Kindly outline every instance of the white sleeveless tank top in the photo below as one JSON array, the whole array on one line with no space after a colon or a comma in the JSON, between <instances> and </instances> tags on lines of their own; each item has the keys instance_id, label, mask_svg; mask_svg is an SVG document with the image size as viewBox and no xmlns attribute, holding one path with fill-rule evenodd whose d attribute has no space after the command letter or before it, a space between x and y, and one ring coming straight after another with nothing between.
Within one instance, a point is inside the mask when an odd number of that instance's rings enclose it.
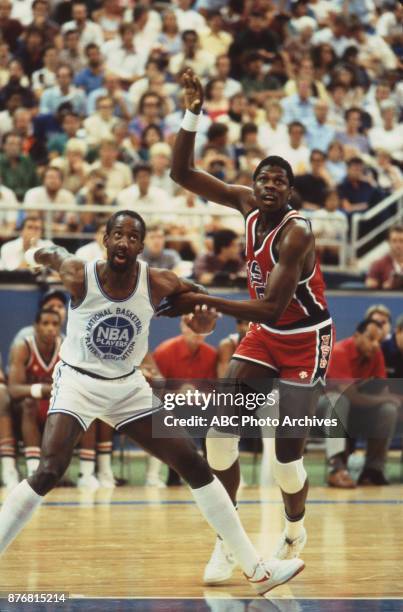
<instances>
[{"instance_id":1,"label":"white sleeveless tank top","mask_svg":"<svg viewBox=\"0 0 403 612\"><path fill-rule=\"evenodd\" d=\"M97 261L85 265L86 294L79 304L69 306L67 332L60 353L62 361L71 366L83 370L93 375L108 379L114 379L128 375L140 365L148 349L149 323L155 311L151 301L148 264L138 260L138 274L136 287L127 299L113 299L102 290L96 267Z\"/></svg>"}]
</instances>

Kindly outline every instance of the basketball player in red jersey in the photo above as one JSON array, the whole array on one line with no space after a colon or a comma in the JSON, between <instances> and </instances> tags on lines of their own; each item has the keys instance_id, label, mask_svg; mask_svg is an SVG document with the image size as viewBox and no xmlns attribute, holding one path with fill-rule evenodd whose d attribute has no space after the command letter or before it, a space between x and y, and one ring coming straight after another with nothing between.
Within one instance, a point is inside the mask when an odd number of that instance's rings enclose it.
<instances>
[{"instance_id":1,"label":"basketball player in red jersey","mask_svg":"<svg viewBox=\"0 0 403 612\"><path fill-rule=\"evenodd\" d=\"M291 167L283 158L271 156L260 162L253 175L253 188L227 184L193 166L194 146L198 117L203 103L203 89L198 78L189 70L183 76L186 113L174 147L171 176L180 185L204 198L240 211L246 222L246 250L250 301L235 301L189 293L171 301L171 307L160 312L172 316L188 312L197 305L205 304L225 314L251 321L250 329L233 355L227 374L228 379L246 380L279 378L280 404L280 423L285 415L295 418L313 414L319 392L318 381L324 381L333 339L332 324L324 296L324 285L319 265L316 261L314 238L309 223L289 205L294 178ZM303 525L308 484L302 458L307 430L281 426L276 433L276 455L274 471L284 499L286 524L277 552L278 558L291 558L299 554L306 542L306 532ZM207 437L207 455L210 465L226 487L234 503L239 483L238 438L224 437L211 429ZM227 579L232 573L232 561L219 539L205 574L205 581L211 584Z\"/></svg>"},{"instance_id":2,"label":"basketball player in red jersey","mask_svg":"<svg viewBox=\"0 0 403 612\"><path fill-rule=\"evenodd\" d=\"M61 331L61 319L59 313L54 310L46 308L39 311L35 320L34 333L18 341L13 345L10 356L9 387L10 396L15 400L22 402L22 434L25 448L28 476L32 475L36 470L39 464L42 433L48 412L52 381L53 370L59 359L59 351L62 340Z\"/></svg>"}]
</instances>

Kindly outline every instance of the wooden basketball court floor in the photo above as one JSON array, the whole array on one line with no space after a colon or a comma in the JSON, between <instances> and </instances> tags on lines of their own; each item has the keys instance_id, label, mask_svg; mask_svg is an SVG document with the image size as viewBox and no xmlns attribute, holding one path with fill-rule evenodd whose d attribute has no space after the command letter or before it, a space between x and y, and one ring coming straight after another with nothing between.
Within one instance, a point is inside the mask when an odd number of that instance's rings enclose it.
<instances>
[{"instance_id":1,"label":"wooden basketball court floor","mask_svg":"<svg viewBox=\"0 0 403 612\"><path fill-rule=\"evenodd\" d=\"M208 587L202 584L203 568L212 550L214 535L199 513L186 487L159 489L144 487L127 487L90 493L72 489L57 489L51 493L33 519L0 559L0 612L23 610L70 610L124 611L128 610L240 612L264 610L286 612L394 612L403 610L403 487L395 486L341 491L318 487L311 489L307 509L308 543L303 555L307 568L290 583L274 590L272 600L252 599L252 592L238 569L231 580L219 587ZM282 527L282 504L278 488L247 487L241 490L239 508L241 518L253 541L265 558L269 557ZM69 594L70 600L64 604L41 605L8 603L4 597L9 593L45 593L56 592Z\"/></svg>"}]
</instances>

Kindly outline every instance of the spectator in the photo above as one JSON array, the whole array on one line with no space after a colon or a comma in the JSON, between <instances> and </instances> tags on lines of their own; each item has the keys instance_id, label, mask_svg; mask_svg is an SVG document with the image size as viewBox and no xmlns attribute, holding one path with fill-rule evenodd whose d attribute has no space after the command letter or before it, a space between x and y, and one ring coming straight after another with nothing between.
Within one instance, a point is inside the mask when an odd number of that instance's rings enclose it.
<instances>
[{"instance_id":1,"label":"spectator","mask_svg":"<svg viewBox=\"0 0 403 612\"><path fill-rule=\"evenodd\" d=\"M96 109L96 102L99 97L104 96L110 97L114 103L114 115L127 120L131 117L132 111L132 105L128 95L121 86L119 78L115 75L111 73L105 73L103 86L95 90L88 96L87 105L87 115L91 115Z\"/></svg>"},{"instance_id":2,"label":"spectator","mask_svg":"<svg viewBox=\"0 0 403 612\"><path fill-rule=\"evenodd\" d=\"M43 224L42 220L38 217L32 216L27 216L23 221L20 230L20 236L13 240L5 243L0 250L0 268L3 270L15 270L28 269L28 265L25 260L25 252L30 248L35 245L39 247L45 247L53 245L49 240L42 240Z\"/></svg>"},{"instance_id":3,"label":"spectator","mask_svg":"<svg viewBox=\"0 0 403 612\"><path fill-rule=\"evenodd\" d=\"M258 144L265 153L266 156L273 154L278 149L276 148L288 140L288 135L287 128L281 121L283 113L281 104L275 101L267 100L264 105L266 114L266 121L258 125Z\"/></svg>"},{"instance_id":4,"label":"spectator","mask_svg":"<svg viewBox=\"0 0 403 612\"><path fill-rule=\"evenodd\" d=\"M332 46L327 43L322 43L313 47L310 50L314 67L315 80L318 80L328 87L330 80L330 75L336 63L336 54Z\"/></svg>"},{"instance_id":5,"label":"spectator","mask_svg":"<svg viewBox=\"0 0 403 612\"><path fill-rule=\"evenodd\" d=\"M330 144L334 140L335 130L327 124L327 119L329 108L327 103L321 100L316 100L314 107L314 112L315 116L308 125L307 137L307 143L310 150L314 149L318 149L324 153L326 153Z\"/></svg>"},{"instance_id":6,"label":"spectator","mask_svg":"<svg viewBox=\"0 0 403 612\"><path fill-rule=\"evenodd\" d=\"M4 86L8 82L9 78L9 71L8 66L11 58L10 51L9 47L7 43L0 43L0 88Z\"/></svg>"},{"instance_id":7,"label":"spectator","mask_svg":"<svg viewBox=\"0 0 403 612\"><path fill-rule=\"evenodd\" d=\"M269 73L265 73L264 68L263 57L258 51L251 51L245 55L244 64L244 75L241 80L243 92L248 96L253 95L255 99L262 103L268 98L277 97L282 94L281 83L273 76Z\"/></svg>"},{"instance_id":8,"label":"spectator","mask_svg":"<svg viewBox=\"0 0 403 612\"><path fill-rule=\"evenodd\" d=\"M365 464L357 484L385 485L389 484L384 474L384 470L390 439L394 432L400 401L397 396L390 393L384 380L370 382L370 378L386 379L385 363L380 346L382 333L380 325L375 321L366 319L357 326L354 336L338 342L334 347L329 369L329 378L337 382L338 391L341 393L335 402L335 411L341 424L349 434L358 432L367 437L367 450ZM346 470L347 459L345 438L326 438L326 449L329 468L328 485L339 488L351 488L356 485Z\"/></svg>"},{"instance_id":9,"label":"spectator","mask_svg":"<svg viewBox=\"0 0 403 612\"><path fill-rule=\"evenodd\" d=\"M338 141L334 141L329 144L327 152L327 158L325 164L327 172L329 173L332 184L337 185L343 181L346 176L347 171L347 167L344 158L344 148L342 144Z\"/></svg>"},{"instance_id":10,"label":"spectator","mask_svg":"<svg viewBox=\"0 0 403 612\"><path fill-rule=\"evenodd\" d=\"M314 65L312 59L308 56L302 58L293 71L297 74L296 78L287 80L284 89L285 95L288 96L295 95L298 91L298 81L301 80L308 81L310 85L309 94L312 98L318 98L326 102L329 97L325 86L321 81L315 80Z\"/></svg>"},{"instance_id":11,"label":"spectator","mask_svg":"<svg viewBox=\"0 0 403 612\"><path fill-rule=\"evenodd\" d=\"M106 175L100 170L90 170L86 178L84 186L77 194L76 198L78 205L90 205L109 206L115 204L115 200L110 198L106 190ZM88 232L96 231L97 223L99 219L99 214L87 212L80 215L83 231Z\"/></svg>"},{"instance_id":12,"label":"spectator","mask_svg":"<svg viewBox=\"0 0 403 612\"><path fill-rule=\"evenodd\" d=\"M317 149L312 149L310 156L311 172L301 174L295 177L294 187L301 198L304 210L317 210L323 207L326 195L330 182L329 177L325 165L326 156L323 152Z\"/></svg>"},{"instance_id":13,"label":"spectator","mask_svg":"<svg viewBox=\"0 0 403 612\"><path fill-rule=\"evenodd\" d=\"M397 225L390 228L388 236L389 248L389 253L377 260L373 262L369 270L366 280L366 285L368 288L385 289L399 289L403 288L403 226Z\"/></svg>"},{"instance_id":14,"label":"spectator","mask_svg":"<svg viewBox=\"0 0 403 612\"><path fill-rule=\"evenodd\" d=\"M387 196L403 187L403 175L398 166L392 163L392 159L390 153L380 148L376 148L376 160L377 182L384 195ZM377 141L379 147L380 141Z\"/></svg>"},{"instance_id":15,"label":"spectator","mask_svg":"<svg viewBox=\"0 0 403 612\"><path fill-rule=\"evenodd\" d=\"M118 153L118 149L114 140L112 139L103 139L100 144L99 153L99 160L92 164L91 169L99 170L105 174L106 178L106 189L108 196L111 200L115 199L119 192L120 192L131 184L131 172L129 167L124 163L117 161Z\"/></svg>"},{"instance_id":16,"label":"spectator","mask_svg":"<svg viewBox=\"0 0 403 612\"><path fill-rule=\"evenodd\" d=\"M385 361L388 378L399 379L399 381L396 381L397 385L394 385L392 381L389 383L393 390L394 386L398 394L402 395L403 363L403 315L400 315L397 320L393 334L387 338L382 343L382 349Z\"/></svg>"},{"instance_id":17,"label":"spectator","mask_svg":"<svg viewBox=\"0 0 403 612\"><path fill-rule=\"evenodd\" d=\"M161 130L158 125L150 124L143 131L141 136L140 147L138 152L140 157L143 161L149 163L150 149L154 144L160 143L163 139L163 135Z\"/></svg>"},{"instance_id":18,"label":"spectator","mask_svg":"<svg viewBox=\"0 0 403 612\"><path fill-rule=\"evenodd\" d=\"M240 82L230 77L230 73L231 65L229 56L226 54L221 54L216 57L215 66L215 76L223 81L224 85L224 95L229 99L236 94L242 91L242 86Z\"/></svg>"},{"instance_id":19,"label":"spectator","mask_svg":"<svg viewBox=\"0 0 403 612\"><path fill-rule=\"evenodd\" d=\"M83 69L85 66L85 60L84 55L80 47L80 35L77 29L72 29L64 32L63 37L64 48L59 53L59 59L61 64L67 65L76 73Z\"/></svg>"},{"instance_id":20,"label":"spectator","mask_svg":"<svg viewBox=\"0 0 403 612\"><path fill-rule=\"evenodd\" d=\"M169 71L174 75L178 74L183 69L186 67L192 68L196 74L201 77L207 77L212 73L214 65L214 55L204 50L199 48L199 38L197 32L192 29L187 29L182 32L182 51L172 56L169 63Z\"/></svg>"},{"instance_id":21,"label":"spectator","mask_svg":"<svg viewBox=\"0 0 403 612\"><path fill-rule=\"evenodd\" d=\"M386 80L380 80L378 83L371 85L364 99L363 107L365 111L370 115L373 127L383 127L383 122L381 112L381 105L383 102L393 100L393 95L390 83Z\"/></svg>"},{"instance_id":22,"label":"spectator","mask_svg":"<svg viewBox=\"0 0 403 612\"><path fill-rule=\"evenodd\" d=\"M157 41L167 53L171 56L181 52L182 46L182 41L178 25L178 20L175 11L171 9L166 9L163 14L162 19L162 27L161 32L158 37Z\"/></svg>"},{"instance_id":23,"label":"spectator","mask_svg":"<svg viewBox=\"0 0 403 612\"><path fill-rule=\"evenodd\" d=\"M205 91L205 97L204 108L211 120L215 121L222 115L226 115L229 107L227 99L225 95L225 84L220 78L213 78L206 84Z\"/></svg>"},{"instance_id":24,"label":"spectator","mask_svg":"<svg viewBox=\"0 0 403 612\"><path fill-rule=\"evenodd\" d=\"M232 76L239 79L243 76L242 61L245 53L252 50L259 51L266 61L269 61L278 50L278 40L276 34L272 32L268 26L266 15L262 12L254 10L253 9L247 17L246 26L236 34L228 52L231 59L232 69Z\"/></svg>"},{"instance_id":25,"label":"spectator","mask_svg":"<svg viewBox=\"0 0 403 612\"><path fill-rule=\"evenodd\" d=\"M90 146L98 146L103 139L111 139L113 135L113 129L120 119L113 115L114 105L113 100L107 96L101 96L97 98L96 103L97 112L91 115L84 120L83 124L86 134L86 140Z\"/></svg>"},{"instance_id":26,"label":"spectator","mask_svg":"<svg viewBox=\"0 0 403 612\"><path fill-rule=\"evenodd\" d=\"M230 143L234 143L240 139L242 126L247 119L246 111L247 109L247 99L242 92L233 95L229 100L229 107L227 116L220 116L220 124L225 124L228 129L228 140ZM211 123L207 128L208 130Z\"/></svg>"},{"instance_id":27,"label":"spectator","mask_svg":"<svg viewBox=\"0 0 403 612\"><path fill-rule=\"evenodd\" d=\"M309 55L312 47L312 37L316 28L316 22L312 17L304 16L297 20L296 21L296 34L291 36L283 47L283 51L288 55L288 61L295 65L299 65L303 58Z\"/></svg>"},{"instance_id":28,"label":"spectator","mask_svg":"<svg viewBox=\"0 0 403 612\"><path fill-rule=\"evenodd\" d=\"M350 44L350 42L346 35L347 35L347 22L344 15L333 14L330 18L330 22L329 27L322 28L315 32L312 39L313 45L328 43L334 50L338 57L341 57L346 49Z\"/></svg>"},{"instance_id":29,"label":"spectator","mask_svg":"<svg viewBox=\"0 0 403 612\"><path fill-rule=\"evenodd\" d=\"M340 258L340 252L343 245L345 247L348 229L348 224L346 216L340 209L340 199L336 189L330 189L326 192L323 209L314 211L311 218L312 228L315 238L321 240L320 244L316 243L316 250L322 263L328 265L336 265L341 263ZM337 242L340 244L326 244L326 240L332 243Z\"/></svg>"},{"instance_id":30,"label":"spectator","mask_svg":"<svg viewBox=\"0 0 403 612\"><path fill-rule=\"evenodd\" d=\"M102 259L106 259L106 252L105 248L103 244L104 235L106 231L106 225L105 221L101 220L97 222L96 228L95 239L92 241L77 249L76 253L77 257L78 257L86 262L90 262L96 260Z\"/></svg>"},{"instance_id":31,"label":"spectator","mask_svg":"<svg viewBox=\"0 0 403 612\"><path fill-rule=\"evenodd\" d=\"M29 157L22 155L22 139L20 135L14 132L10 132L4 136L3 145L3 153L0 154L0 175L3 184L14 192L18 200L22 201L27 191L28 190L38 185L38 178L36 172L35 166Z\"/></svg>"},{"instance_id":32,"label":"spectator","mask_svg":"<svg viewBox=\"0 0 403 612\"><path fill-rule=\"evenodd\" d=\"M385 305L381 304L374 304L367 309L364 316L365 319L370 319L376 321L380 326L382 330L381 343L391 336L391 327L392 319L391 312Z\"/></svg>"},{"instance_id":33,"label":"spectator","mask_svg":"<svg viewBox=\"0 0 403 612\"><path fill-rule=\"evenodd\" d=\"M207 22L207 28L200 31L200 45L202 49L211 53L216 57L222 54L226 54L232 42L232 35L223 29L224 26L223 19L219 11L212 11L208 13Z\"/></svg>"},{"instance_id":34,"label":"spectator","mask_svg":"<svg viewBox=\"0 0 403 612\"><path fill-rule=\"evenodd\" d=\"M135 47L145 53L146 57L148 56L156 41L161 30L161 19L159 13L154 10L150 10L150 8L144 4L139 4L133 8L132 18L135 31L134 42Z\"/></svg>"},{"instance_id":35,"label":"spectator","mask_svg":"<svg viewBox=\"0 0 403 612\"><path fill-rule=\"evenodd\" d=\"M32 4L32 21L28 25L28 29L36 28L42 35L46 46L55 44L57 35L58 35L60 29L57 23L50 19L49 10L49 2L46 0L34 0ZM24 34L26 36L26 30Z\"/></svg>"},{"instance_id":36,"label":"spectator","mask_svg":"<svg viewBox=\"0 0 403 612\"><path fill-rule=\"evenodd\" d=\"M342 201L342 209L349 215L367 210L374 202L377 195L377 190L369 183L364 174L364 164L360 157L352 157L347 163L347 176L340 184L338 188L339 194Z\"/></svg>"},{"instance_id":37,"label":"spectator","mask_svg":"<svg viewBox=\"0 0 403 612\"><path fill-rule=\"evenodd\" d=\"M213 236L213 253L209 253L199 256L194 263L194 269L193 274L197 281L207 285L223 282L227 284L231 281L236 279L244 268L244 263L241 258L239 237L234 231L224 229L216 232Z\"/></svg>"},{"instance_id":38,"label":"spectator","mask_svg":"<svg viewBox=\"0 0 403 612\"><path fill-rule=\"evenodd\" d=\"M345 128L346 97L348 91L346 86L339 82L335 82L330 84L328 90L330 95L329 108L327 119L327 124L338 132L343 132Z\"/></svg>"},{"instance_id":39,"label":"spectator","mask_svg":"<svg viewBox=\"0 0 403 612\"><path fill-rule=\"evenodd\" d=\"M9 210L0 210L0 239L8 238L9 235L15 231L18 213L17 209L19 205L15 195L13 191L0 183L0 204L9 206Z\"/></svg>"},{"instance_id":40,"label":"spectator","mask_svg":"<svg viewBox=\"0 0 403 612\"><path fill-rule=\"evenodd\" d=\"M77 113L71 110L65 109L64 105L61 105L62 109L59 107L56 119L50 126L47 142L47 149L51 158L55 153L64 154L67 143L71 139L77 139L82 136L81 123L80 118ZM38 121L35 125L35 133L38 142L42 141L39 134L42 126L38 125L41 118L45 120L50 115L44 115L36 118Z\"/></svg>"},{"instance_id":41,"label":"spectator","mask_svg":"<svg viewBox=\"0 0 403 612\"><path fill-rule=\"evenodd\" d=\"M106 70L111 73L117 76L125 85L129 85L136 81L144 71L145 60L144 53L141 49L136 49L134 45L133 39L135 31L133 24L129 23L122 23L119 27L119 36L107 42L103 45L102 50L105 60Z\"/></svg>"},{"instance_id":42,"label":"spectator","mask_svg":"<svg viewBox=\"0 0 403 612\"><path fill-rule=\"evenodd\" d=\"M164 130L163 109L163 100L158 94L151 92L147 92L142 95L139 104L137 116L129 123L129 132L137 138L138 142L144 129L150 125L157 125L162 132Z\"/></svg>"},{"instance_id":43,"label":"spectator","mask_svg":"<svg viewBox=\"0 0 403 612\"><path fill-rule=\"evenodd\" d=\"M374 34L367 33L363 23L356 19L350 27L350 34L358 46L359 56L359 63L367 69L372 78L380 76L386 70L394 70L397 66L397 59L390 46L386 43L384 39Z\"/></svg>"},{"instance_id":44,"label":"spectator","mask_svg":"<svg viewBox=\"0 0 403 612\"><path fill-rule=\"evenodd\" d=\"M74 30L78 32L79 38L79 43L81 51L84 51L88 44L92 43L97 45L100 49L104 41L102 29L99 25L87 19L87 7L85 1L81 2L74 2L72 5L72 21L66 22L62 27L62 33L68 32L70 30Z\"/></svg>"},{"instance_id":45,"label":"spectator","mask_svg":"<svg viewBox=\"0 0 403 612\"><path fill-rule=\"evenodd\" d=\"M23 68L21 62L17 59L12 59L9 64L9 79L5 86L1 89L0 96L0 100L3 105L7 105L7 102L11 96L18 94L20 97L21 105L27 108L32 108L37 106L37 101L32 91L29 87L29 82L27 78L24 74Z\"/></svg>"},{"instance_id":46,"label":"spectator","mask_svg":"<svg viewBox=\"0 0 403 612\"><path fill-rule=\"evenodd\" d=\"M177 8L174 9L180 31L183 32L187 30L192 30L199 31L203 30L206 26L206 22L203 16L196 10L192 9L193 0L178 0L176 4L177 4Z\"/></svg>"},{"instance_id":47,"label":"spectator","mask_svg":"<svg viewBox=\"0 0 403 612\"><path fill-rule=\"evenodd\" d=\"M57 212L57 206L71 206L75 207L76 201L73 194L62 187L63 179L62 171L58 168L49 166L45 171L43 175L43 185L31 189L26 192L24 200L24 208L34 210L43 205L50 205L55 207L55 211L51 213L54 231L64 231L68 228L72 231L76 230L78 225L78 220L76 215L71 212Z\"/></svg>"},{"instance_id":48,"label":"spectator","mask_svg":"<svg viewBox=\"0 0 403 612\"><path fill-rule=\"evenodd\" d=\"M145 246L140 258L147 262L150 267L154 267L176 271L175 269L178 267L181 261L181 257L176 250L165 248L165 235L162 226L158 225L152 225L148 227L145 239Z\"/></svg>"},{"instance_id":49,"label":"spectator","mask_svg":"<svg viewBox=\"0 0 403 612\"><path fill-rule=\"evenodd\" d=\"M123 14L123 6L117 5L115 0L102 0L102 8L93 12L91 17L102 27L103 35L105 40L113 40L118 33L120 25L122 24Z\"/></svg>"},{"instance_id":50,"label":"spectator","mask_svg":"<svg viewBox=\"0 0 403 612\"><path fill-rule=\"evenodd\" d=\"M349 147L349 149L357 155L361 153L369 153L369 145L367 137L361 133L362 123L362 115L361 110L357 107L352 107L347 110L345 114L346 128L344 132L336 132L336 139L344 145Z\"/></svg>"},{"instance_id":51,"label":"spectator","mask_svg":"<svg viewBox=\"0 0 403 612\"><path fill-rule=\"evenodd\" d=\"M44 49L43 56L43 67L32 73L32 88L37 98L40 99L43 92L45 90L56 85L56 73L59 60L58 55L58 51L55 47L49 46Z\"/></svg>"},{"instance_id":52,"label":"spectator","mask_svg":"<svg viewBox=\"0 0 403 612\"><path fill-rule=\"evenodd\" d=\"M290 164L295 175L304 174L309 169L309 149L304 143L305 128L302 123L295 121L288 124L288 143L286 142L279 146L276 154L285 158Z\"/></svg>"},{"instance_id":53,"label":"spectator","mask_svg":"<svg viewBox=\"0 0 403 612\"><path fill-rule=\"evenodd\" d=\"M383 101L380 105L381 116L383 124L382 127L373 127L369 132L369 141L372 149L376 149L380 147L389 153L393 160L403 163L403 123L397 123L397 109L395 105L392 101Z\"/></svg>"},{"instance_id":54,"label":"spectator","mask_svg":"<svg viewBox=\"0 0 403 612\"><path fill-rule=\"evenodd\" d=\"M284 123L289 124L294 121L297 121L306 124L314 121L315 117L314 108L316 100L310 96L310 82L306 79L300 79L297 83L297 93L287 98L283 99L282 104L284 113L283 120Z\"/></svg>"},{"instance_id":55,"label":"spectator","mask_svg":"<svg viewBox=\"0 0 403 612\"><path fill-rule=\"evenodd\" d=\"M70 102L75 112L79 115L84 115L86 108L86 100L84 92L71 84L74 76L72 69L68 66L59 66L56 75L57 85L44 91L40 101L40 112L43 113L55 114L60 105L65 102Z\"/></svg>"},{"instance_id":56,"label":"spectator","mask_svg":"<svg viewBox=\"0 0 403 612\"><path fill-rule=\"evenodd\" d=\"M117 198L117 203L121 208L135 210L137 205L145 205L150 209L150 213L156 213L154 216L158 217L160 210L165 208L168 213L170 212L170 200L165 191L157 187L151 186L151 179L152 171L150 166L146 165L137 165L133 171L133 177L136 182L118 193Z\"/></svg>"},{"instance_id":57,"label":"spectator","mask_svg":"<svg viewBox=\"0 0 403 612\"><path fill-rule=\"evenodd\" d=\"M43 54L45 43L45 39L42 31L34 27L30 27L25 32L24 40L20 41L19 47L14 56L21 62L25 74L31 79L33 72L40 70L43 66Z\"/></svg>"},{"instance_id":58,"label":"spectator","mask_svg":"<svg viewBox=\"0 0 403 612\"><path fill-rule=\"evenodd\" d=\"M15 52L18 44L18 40L24 29L21 23L16 19L11 18L12 4L11 0L0 0L0 28L2 40L8 44L11 52Z\"/></svg>"},{"instance_id":59,"label":"spectator","mask_svg":"<svg viewBox=\"0 0 403 612\"><path fill-rule=\"evenodd\" d=\"M76 74L74 81L74 85L84 90L87 95L93 91L98 89L102 86L104 78L103 61L99 47L93 43L89 43L85 49L85 55L87 59L87 67Z\"/></svg>"},{"instance_id":60,"label":"spectator","mask_svg":"<svg viewBox=\"0 0 403 612\"><path fill-rule=\"evenodd\" d=\"M75 195L83 186L90 169L89 164L84 160L87 153L87 146L85 141L77 138L71 138L67 143L65 150L65 156L52 159L51 163L51 167L56 167L61 170L63 177L63 182L62 187Z\"/></svg>"},{"instance_id":61,"label":"spectator","mask_svg":"<svg viewBox=\"0 0 403 612\"><path fill-rule=\"evenodd\" d=\"M170 177L171 147L166 143L161 142L152 145L149 151L150 163L152 171L151 185L161 189L170 196L173 196L177 188L176 184Z\"/></svg>"}]
</instances>

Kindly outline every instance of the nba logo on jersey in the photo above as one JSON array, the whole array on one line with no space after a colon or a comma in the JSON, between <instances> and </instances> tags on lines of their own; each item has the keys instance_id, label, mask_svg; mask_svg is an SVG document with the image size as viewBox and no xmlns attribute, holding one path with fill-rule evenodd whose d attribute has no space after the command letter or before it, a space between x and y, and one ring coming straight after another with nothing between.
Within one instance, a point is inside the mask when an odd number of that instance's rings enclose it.
<instances>
[{"instance_id":1,"label":"nba logo on jersey","mask_svg":"<svg viewBox=\"0 0 403 612\"><path fill-rule=\"evenodd\" d=\"M115 314L109 309L102 313L98 313L92 318L93 324L87 328L86 345L93 354L97 354L104 359L119 360L123 360L132 353L135 343L133 339L136 334L141 333L142 327L140 319L133 313L125 308L125 315L118 308Z\"/></svg>"}]
</instances>

